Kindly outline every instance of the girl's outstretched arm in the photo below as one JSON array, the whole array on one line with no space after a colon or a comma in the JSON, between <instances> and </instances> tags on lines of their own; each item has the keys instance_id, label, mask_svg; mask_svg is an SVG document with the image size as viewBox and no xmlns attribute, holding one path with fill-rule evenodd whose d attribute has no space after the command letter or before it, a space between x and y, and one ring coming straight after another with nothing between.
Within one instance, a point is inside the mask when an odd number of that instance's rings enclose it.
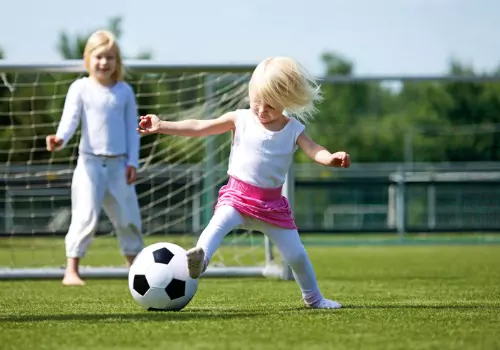
<instances>
[{"instance_id":1,"label":"girl's outstretched arm","mask_svg":"<svg viewBox=\"0 0 500 350\"><path fill-rule=\"evenodd\" d=\"M302 149L307 156L313 160L318 163L326 166L341 167L345 168L349 167L351 162L349 154L345 152L336 152L332 154L322 146L316 143L303 132L298 138L297 141L298 146Z\"/></svg>"},{"instance_id":2,"label":"girl's outstretched arm","mask_svg":"<svg viewBox=\"0 0 500 350\"><path fill-rule=\"evenodd\" d=\"M151 115L141 116L137 131L141 134L146 134L157 133L174 135L192 137L199 137L224 133L235 129L236 112L229 112L217 118L205 120L191 119L179 121L162 121L155 115Z\"/></svg>"}]
</instances>

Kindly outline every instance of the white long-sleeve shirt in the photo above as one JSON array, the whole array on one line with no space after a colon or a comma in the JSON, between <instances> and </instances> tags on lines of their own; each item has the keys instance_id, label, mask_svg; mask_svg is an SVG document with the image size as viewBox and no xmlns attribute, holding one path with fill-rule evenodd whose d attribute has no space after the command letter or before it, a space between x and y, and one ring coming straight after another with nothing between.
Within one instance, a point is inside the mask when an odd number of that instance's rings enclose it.
<instances>
[{"instance_id":1,"label":"white long-sleeve shirt","mask_svg":"<svg viewBox=\"0 0 500 350\"><path fill-rule=\"evenodd\" d=\"M138 167L140 140L137 130L138 120L137 107L134 93L130 85L121 81L110 87L106 87L89 78L80 78L71 84L67 94L61 119L56 136L64 141L62 147L65 147L75 132L81 120L81 137L79 147L80 154L90 154L104 156L118 156L123 155L127 157L127 165Z\"/></svg>"}]
</instances>

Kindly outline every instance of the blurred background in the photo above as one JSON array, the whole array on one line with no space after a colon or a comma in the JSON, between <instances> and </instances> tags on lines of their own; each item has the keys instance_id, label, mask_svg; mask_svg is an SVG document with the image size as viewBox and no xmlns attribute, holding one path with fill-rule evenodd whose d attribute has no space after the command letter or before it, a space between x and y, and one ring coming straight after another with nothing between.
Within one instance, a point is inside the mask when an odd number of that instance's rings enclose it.
<instances>
[{"instance_id":1,"label":"blurred background","mask_svg":"<svg viewBox=\"0 0 500 350\"><path fill-rule=\"evenodd\" d=\"M246 107L246 84L252 67L267 56L286 55L296 59L317 76L322 85L325 98L314 121L308 125L308 134L331 151L344 150L351 154L353 165L349 170L330 169L313 164L299 151L288 184L293 195L297 221L302 233L399 233L459 233L469 236L477 232L494 232L500 229L500 49L498 43L500 3L492 0L409 0L293 1L185 1L181 2L94 0L71 4L61 0L38 2L19 0L3 4L0 31L0 157L2 164L0 235L63 235L69 223L69 183L77 155L78 136L74 137L67 149L55 155L44 152L46 134L56 131L68 85L84 73L80 61L88 34L103 27L114 31L128 63L127 80L136 92L140 114L157 113L171 119L215 117L226 110ZM229 144L228 136L198 140L147 136L142 139L140 177L137 185L147 234L199 232L210 218L218 188L224 183ZM103 215L99 233L108 233L113 229Z\"/></svg>"}]
</instances>

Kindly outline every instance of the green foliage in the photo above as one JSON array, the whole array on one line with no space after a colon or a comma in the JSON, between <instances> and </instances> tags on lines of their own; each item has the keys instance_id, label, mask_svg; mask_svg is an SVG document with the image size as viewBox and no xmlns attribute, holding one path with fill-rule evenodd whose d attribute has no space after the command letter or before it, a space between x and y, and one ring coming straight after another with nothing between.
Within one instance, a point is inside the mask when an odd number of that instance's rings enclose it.
<instances>
[{"instance_id":1,"label":"green foliage","mask_svg":"<svg viewBox=\"0 0 500 350\"><path fill-rule=\"evenodd\" d=\"M96 30L92 30L87 33L83 35L78 34L74 37L70 37L66 32L61 32L59 35L58 50L64 59L82 59L87 40L91 33ZM117 40L119 40L123 32L122 29L122 17L114 17L108 20L108 24L105 28L110 31L116 36ZM151 56L148 52L141 55L144 56Z\"/></svg>"},{"instance_id":2,"label":"green foliage","mask_svg":"<svg viewBox=\"0 0 500 350\"><path fill-rule=\"evenodd\" d=\"M492 161L500 159L500 134L492 127L492 132L486 133L469 132L462 135L451 128L458 125L500 124L500 83L428 82L407 82L396 88L377 83L334 84L323 84L323 91L325 99L320 106L320 110L314 122L307 129L312 137L331 151L342 149L349 151L356 162L379 162L404 161L405 142L409 142L415 161ZM323 54L326 75L353 75L354 66L347 59L334 53ZM463 76L476 74L472 69L454 60L450 65L449 74ZM299 153L297 161L307 161L305 155Z\"/></svg>"},{"instance_id":3,"label":"green foliage","mask_svg":"<svg viewBox=\"0 0 500 350\"><path fill-rule=\"evenodd\" d=\"M318 107L319 111L307 129L311 137L331 151L344 150L350 152L355 162L399 162L405 160L405 147L410 145L414 161L500 161L500 134L496 125L500 123L500 82L478 83L450 82L408 82L395 86L374 82L364 83L334 84L324 83L322 87L324 100ZM0 156L0 161L21 161L42 159L48 156L43 149L44 135L55 131L59 120L68 86L78 76L70 74L20 74L6 74L6 82L16 82L16 88L14 92L0 79L0 146L5 149L28 150ZM127 71L126 78L136 93L140 116L151 112L172 119L207 117L202 110L207 99L203 74L186 76L178 72L145 74ZM165 154L169 154L168 162L189 162L201 160L205 155L193 152L183 138L148 136L143 138L142 158L155 154L150 160L154 162L165 160ZM71 36L64 32L59 35L58 51L64 59L78 59L82 57L88 34ZM349 76L354 74L354 65L349 59L336 53L326 53L322 56L326 76L339 75ZM477 74L473 68L453 60L449 68L449 74L467 76ZM233 96L222 85L217 87L217 91L225 91L218 96L220 108L212 114L219 115L222 110L235 108L234 101L223 101L227 96ZM120 39L123 33L121 17L114 17L109 20L106 27ZM491 125L491 132L476 132L466 126ZM134 56L139 59L149 59L153 56L149 52L141 52ZM298 152L296 158L298 162L309 161L302 152ZM225 139L216 143L222 145L228 144ZM490 74L500 75L500 68ZM189 146L198 145L197 141L192 141ZM4 54L0 48L0 58Z\"/></svg>"}]
</instances>

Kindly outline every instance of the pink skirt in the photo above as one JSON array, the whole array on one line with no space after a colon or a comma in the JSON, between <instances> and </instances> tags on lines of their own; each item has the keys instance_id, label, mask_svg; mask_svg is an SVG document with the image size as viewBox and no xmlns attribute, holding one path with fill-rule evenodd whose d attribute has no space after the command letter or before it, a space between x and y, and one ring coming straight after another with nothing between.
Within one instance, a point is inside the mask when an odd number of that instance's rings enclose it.
<instances>
[{"instance_id":1,"label":"pink skirt","mask_svg":"<svg viewBox=\"0 0 500 350\"><path fill-rule=\"evenodd\" d=\"M288 229L297 229L293 215L291 211L289 203L286 197L282 196L282 188L262 188L248 184L231 176L228 183L221 188L219 192L218 202L215 209L225 205L231 206L243 214L263 221L276 226Z\"/></svg>"}]
</instances>

